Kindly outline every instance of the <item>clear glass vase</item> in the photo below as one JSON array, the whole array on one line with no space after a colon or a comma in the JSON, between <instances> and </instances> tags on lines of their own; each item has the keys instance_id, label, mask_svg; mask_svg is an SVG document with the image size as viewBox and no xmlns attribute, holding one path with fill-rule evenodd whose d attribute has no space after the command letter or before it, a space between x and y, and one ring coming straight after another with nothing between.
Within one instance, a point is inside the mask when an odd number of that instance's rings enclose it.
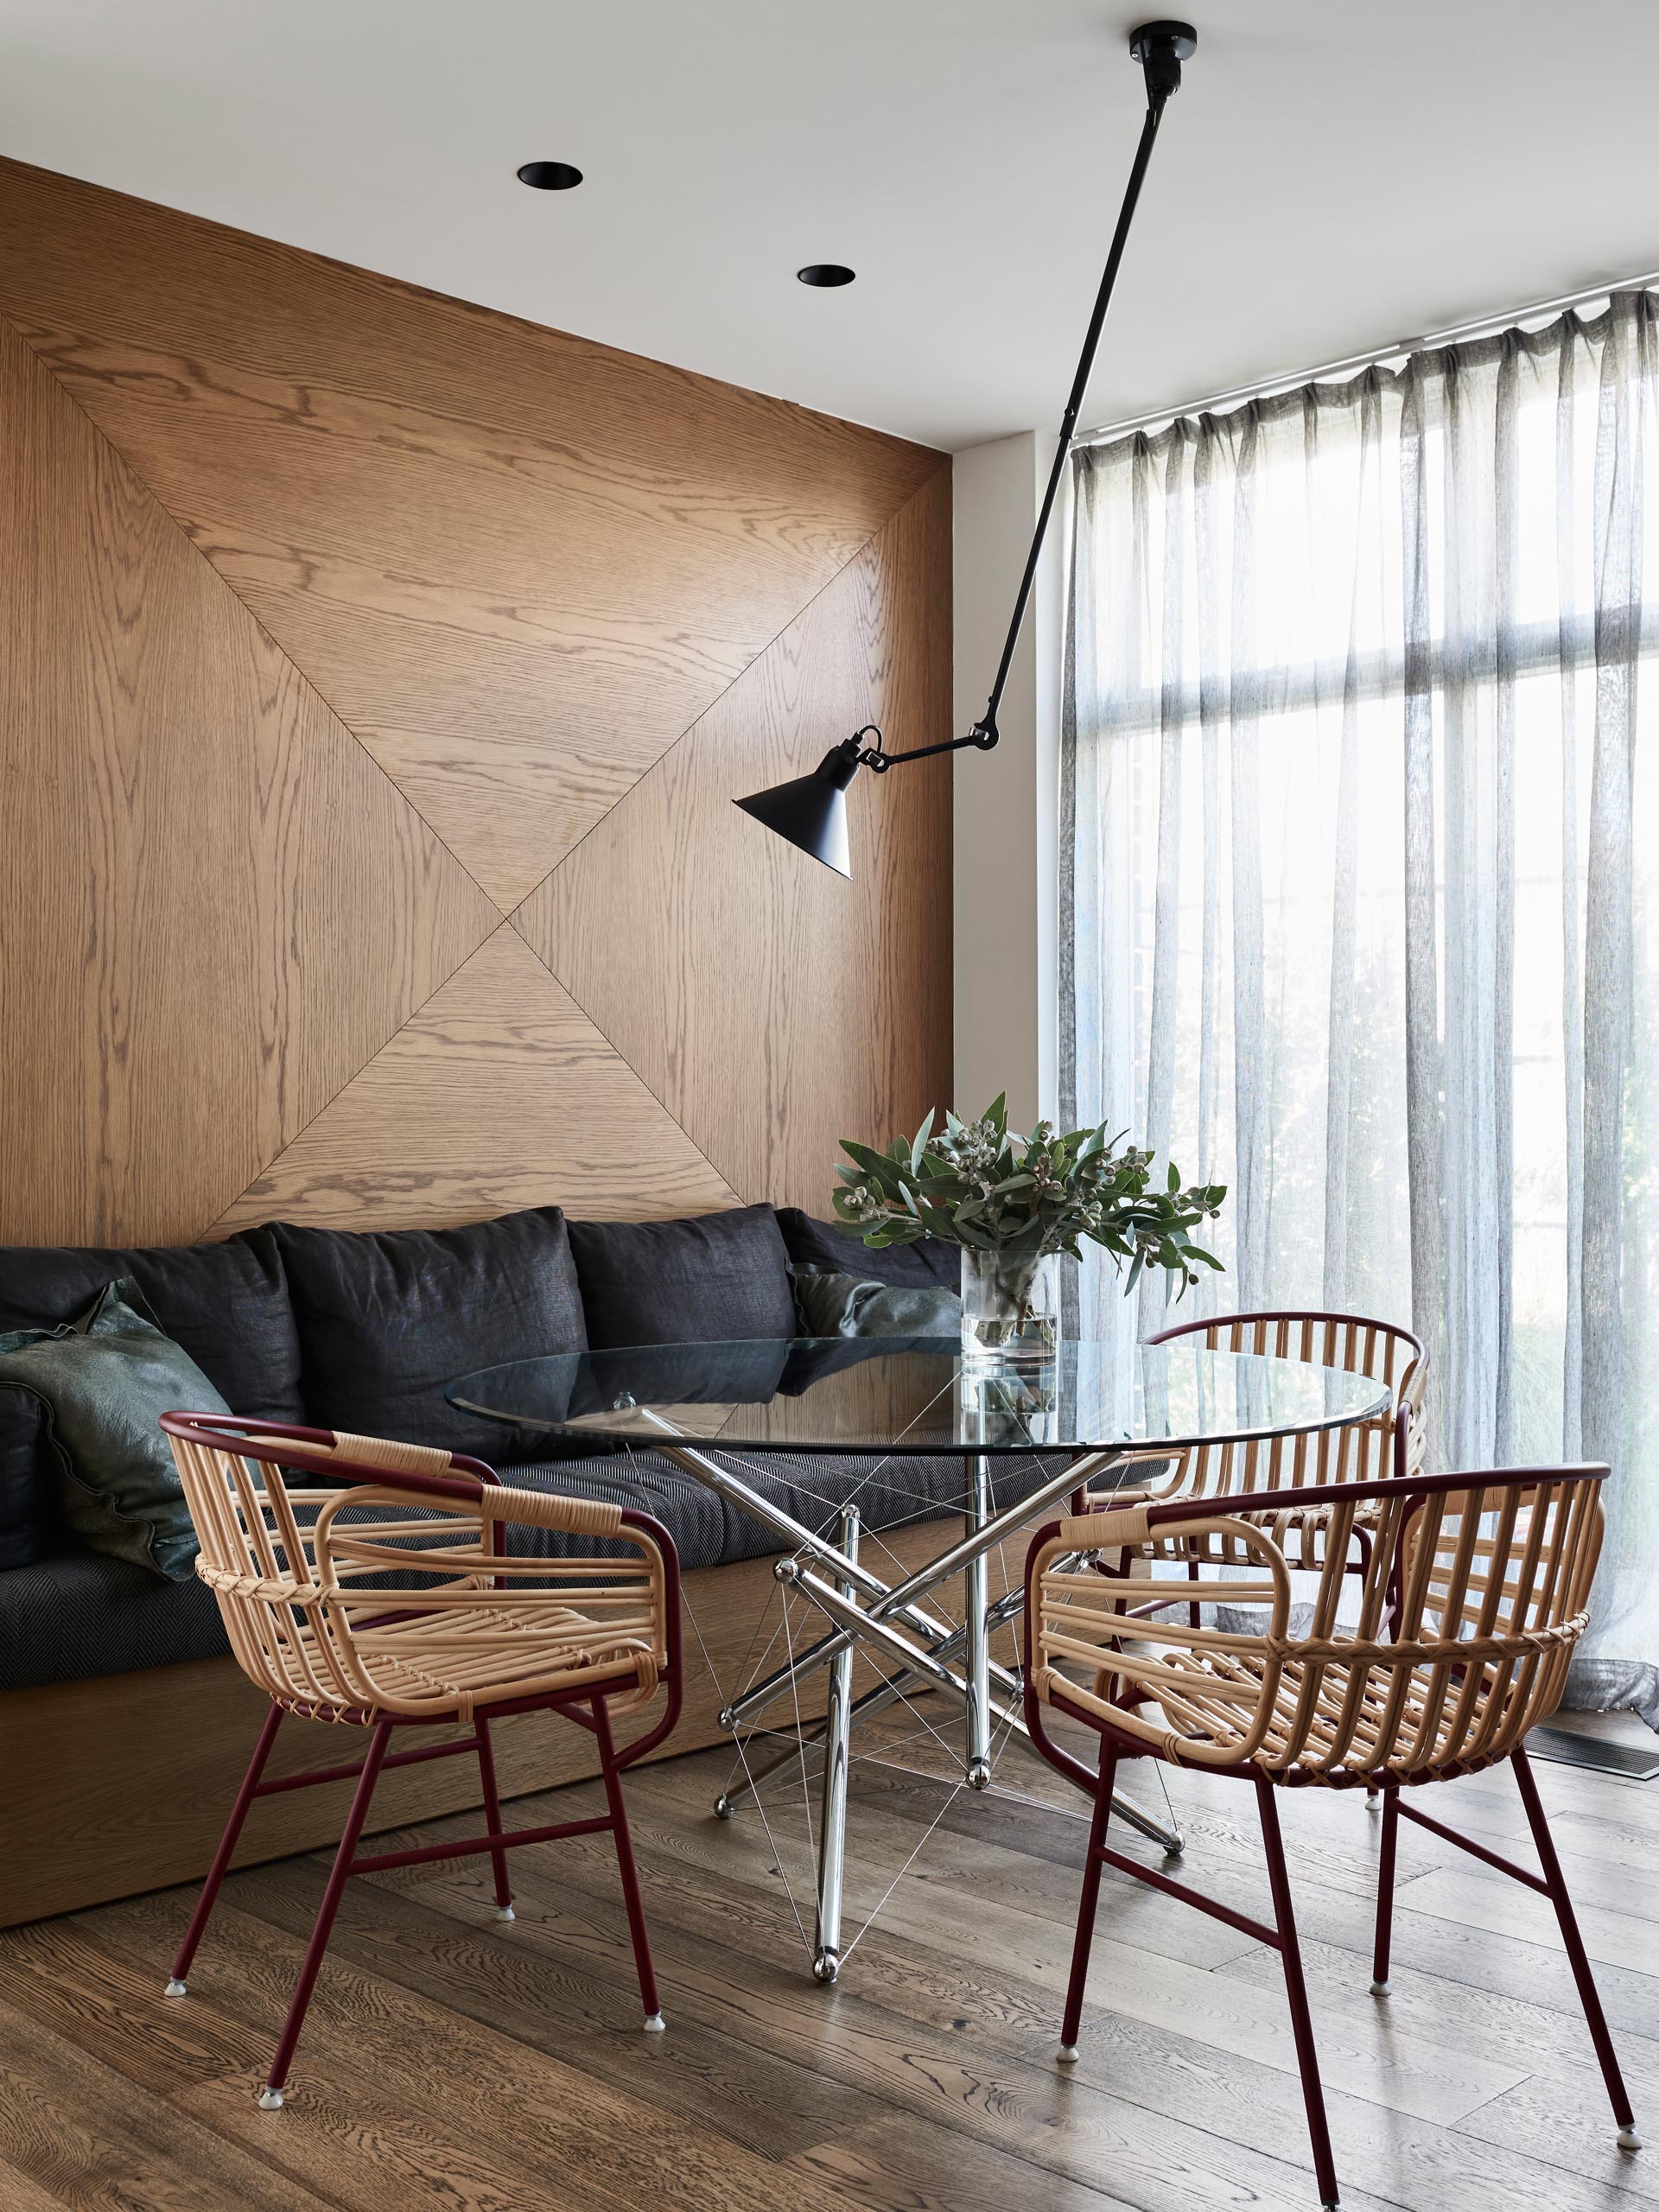
<instances>
[{"instance_id":1,"label":"clear glass vase","mask_svg":"<svg viewBox=\"0 0 1659 2212\"><path fill-rule=\"evenodd\" d=\"M1027 1367L1046 1364L1055 1358L1059 1337L1059 1255L1052 1252L1035 1258L963 1247L961 1254L962 1340L963 1361L976 1366Z\"/></svg>"}]
</instances>

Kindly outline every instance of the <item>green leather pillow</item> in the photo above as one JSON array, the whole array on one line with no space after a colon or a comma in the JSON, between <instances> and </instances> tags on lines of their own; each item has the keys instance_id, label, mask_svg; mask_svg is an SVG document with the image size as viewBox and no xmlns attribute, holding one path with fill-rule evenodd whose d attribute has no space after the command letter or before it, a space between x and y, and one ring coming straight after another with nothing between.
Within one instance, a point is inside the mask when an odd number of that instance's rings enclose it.
<instances>
[{"instance_id":1,"label":"green leather pillow","mask_svg":"<svg viewBox=\"0 0 1659 2212\"><path fill-rule=\"evenodd\" d=\"M897 1285L865 1279L855 1274L791 1268L796 1302L804 1333L815 1338L957 1338L960 1330L961 1302L959 1296L941 1286Z\"/></svg>"},{"instance_id":2,"label":"green leather pillow","mask_svg":"<svg viewBox=\"0 0 1659 2212\"><path fill-rule=\"evenodd\" d=\"M59 1500L64 1520L88 1548L140 1565L171 1581L191 1574L198 1543L167 1439L157 1424L163 1410L228 1412L228 1406L189 1356L156 1325L130 1277L109 1284L78 1320L58 1328L0 1334L0 1382L27 1390L43 1402L49 1416L49 1440L60 1465Z\"/></svg>"}]
</instances>

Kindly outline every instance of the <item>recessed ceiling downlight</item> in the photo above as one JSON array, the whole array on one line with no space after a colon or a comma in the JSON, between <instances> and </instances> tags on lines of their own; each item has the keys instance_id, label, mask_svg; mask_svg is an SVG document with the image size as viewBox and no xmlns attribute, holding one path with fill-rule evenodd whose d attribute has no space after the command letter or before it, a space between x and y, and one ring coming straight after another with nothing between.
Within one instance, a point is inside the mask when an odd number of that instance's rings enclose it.
<instances>
[{"instance_id":1,"label":"recessed ceiling downlight","mask_svg":"<svg viewBox=\"0 0 1659 2212\"><path fill-rule=\"evenodd\" d=\"M851 268L840 264L825 263L808 264L797 270L798 280L807 286L825 289L839 288L855 282L855 273Z\"/></svg>"},{"instance_id":2,"label":"recessed ceiling downlight","mask_svg":"<svg viewBox=\"0 0 1659 2212\"><path fill-rule=\"evenodd\" d=\"M581 184L583 174L578 168L562 161L539 160L527 162L518 168L517 176L522 183L535 189L547 191L560 191L570 189Z\"/></svg>"}]
</instances>

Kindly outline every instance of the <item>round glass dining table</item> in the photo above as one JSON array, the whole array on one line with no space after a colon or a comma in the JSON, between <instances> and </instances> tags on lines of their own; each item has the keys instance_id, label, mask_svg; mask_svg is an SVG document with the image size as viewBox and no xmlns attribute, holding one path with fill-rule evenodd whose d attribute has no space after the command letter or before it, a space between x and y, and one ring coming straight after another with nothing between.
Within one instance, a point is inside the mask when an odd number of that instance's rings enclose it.
<instances>
[{"instance_id":1,"label":"round glass dining table","mask_svg":"<svg viewBox=\"0 0 1659 2212\"><path fill-rule=\"evenodd\" d=\"M957 1338L804 1338L604 1349L514 1361L457 1378L445 1394L459 1409L608 1452L652 1452L765 1527L781 1553L775 1569L782 1598L804 1601L818 1632L798 1637L785 1611L782 1662L768 1666L778 1634L741 1684L719 1686L741 1770L715 1805L727 1817L787 1765L798 1764L817 1895L809 1953L817 1979L833 1981L852 1944L842 1938L849 1745L855 1726L925 1689L944 1694L964 1715L957 1788L990 1788L995 1750L1024 1738L1019 1667L998 1662L992 1641L1021 1611L1023 1579L1014 1572L994 1598L988 1562L1071 1491L1100 1494L1148 1478L1153 1463L1205 1445L1300 1437L1387 1417L1392 1390L1379 1379L1300 1361L1209 1349L1190 1338L1158 1346L1063 1340L1046 1366L1001 1368L966 1360ZM817 1528L799 1516L800 1487L767 1482L766 1455L871 1462L871 1477L899 1456L931 1470L931 1486L913 1517L939 1529L938 1550L891 1583L860 1556L861 1480L839 1478ZM1167 1822L1121 1795L1116 1808L1173 1854L1182 1840ZM852 1697L855 1655L874 1665L876 1686ZM937 1590L960 1583L959 1618L928 1602ZM808 1784L809 1753L821 1765L815 1838ZM785 1749L752 1760L757 1739L782 1737ZM802 1691L820 1673L827 1679L817 1701Z\"/></svg>"}]
</instances>

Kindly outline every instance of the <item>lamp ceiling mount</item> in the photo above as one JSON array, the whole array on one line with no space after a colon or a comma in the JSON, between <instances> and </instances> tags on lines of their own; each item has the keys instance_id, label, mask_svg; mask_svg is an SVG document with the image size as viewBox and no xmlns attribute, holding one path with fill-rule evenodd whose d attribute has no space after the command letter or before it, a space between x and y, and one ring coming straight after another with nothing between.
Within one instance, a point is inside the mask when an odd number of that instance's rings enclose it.
<instances>
[{"instance_id":1,"label":"lamp ceiling mount","mask_svg":"<svg viewBox=\"0 0 1659 2212\"><path fill-rule=\"evenodd\" d=\"M1144 64L1156 46L1166 43L1173 47L1177 59L1184 61L1192 58L1195 52L1198 41L1196 30L1191 23L1173 20L1161 19L1139 25L1129 35L1129 54L1135 61Z\"/></svg>"}]
</instances>

